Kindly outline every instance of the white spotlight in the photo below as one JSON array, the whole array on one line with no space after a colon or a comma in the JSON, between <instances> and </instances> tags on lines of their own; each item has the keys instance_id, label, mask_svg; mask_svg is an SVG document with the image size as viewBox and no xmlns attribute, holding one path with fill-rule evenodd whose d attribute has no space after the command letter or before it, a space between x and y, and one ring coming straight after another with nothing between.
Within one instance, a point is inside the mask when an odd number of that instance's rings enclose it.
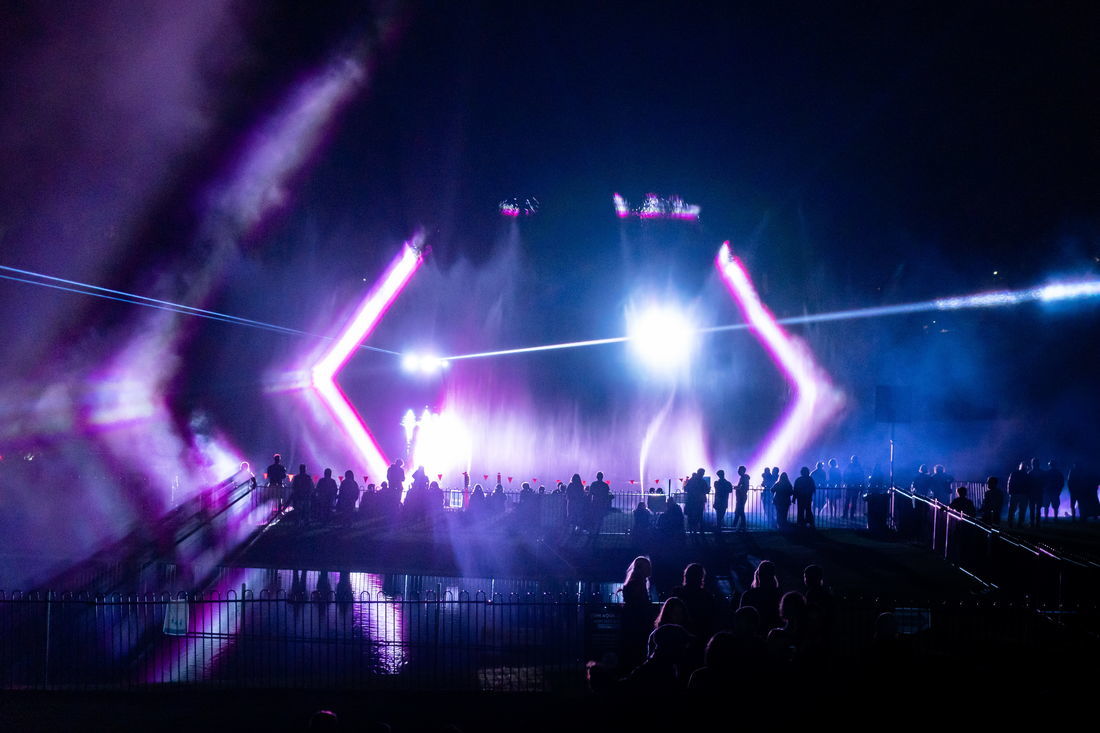
<instances>
[{"instance_id":1,"label":"white spotlight","mask_svg":"<svg viewBox=\"0 0 1100 733\"><path fill-rule=\"evenodd\" d=\"M697 342L697 328L686 312L675 306L650 305L638 311L628 310L627 314L629 339L632 351L646 366L661 372L674 372L690 362Z\"/></svg>"},{"instance_id":2,"label":"white spotlight","mask_svg":"<svg viewBox=\"0 0 1100 733\"><path fill-rule=\"evenodd\" d=\"M405 354L402 358L402 367L406 372L427 375L436 373L444 369L449 366L449 362L445 359L434 356L413 354Z\"/></svg>"}]
</instances>

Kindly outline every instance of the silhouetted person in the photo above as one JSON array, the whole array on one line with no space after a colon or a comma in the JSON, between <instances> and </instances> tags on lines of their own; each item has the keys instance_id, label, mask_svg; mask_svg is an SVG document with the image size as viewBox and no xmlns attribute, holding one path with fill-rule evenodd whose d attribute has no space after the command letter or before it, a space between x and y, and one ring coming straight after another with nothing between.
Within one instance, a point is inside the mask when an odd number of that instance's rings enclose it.
<instances>
[{"instance_id":1,"label":"silhouetted person","mask_svg":"<svg viewBox=\"0 0 1100 733\"><path fill-rule=\"evenodd\" d=\"M1008 513L1008 525L1020 527L1024 525L1026 510L1030 502L1030 478L1027 472L1025 463L1021 461L1016 469L1009 474L1008 481L1009 506ZM1018 513L1018 519L1014 524L1014 516Z\"/></svg>"},{"instance_id":2,"label":"silhouetted person","mask_svg":"<svg viewBox=\"0 0 1100 733\"><path fill-rule=\"evenodd\" d=\"M653 514L648 508L644 502L638 502L637 506L632 514L632 522L631 535L636 545L645 547L649 542L653 524Z\"/></svg>"},{"instance_id":3,"label":"silhouetted person","mask_svg":"<svg viewBox=\"0 0 1100 733\"><path fill-rule=\"evenodd\" d=\"M271 492L271 496L277 501L277 510L285 509L287 497L286 496L285 485L287 478L287 473L285 468L281 462L281 455L277 453L273 455L273 463L267 467L266 473L267 477L267 484Z\"/></svg>"},{"instance_id":4,"label":"silhouetted person","mask_svg":"<svg viewBox=\"0 0 1100 733\"><path fill-rule=\"evenodd\" d=\"M663 543L672 546L681 544L684 540L684 513L676 501L674 497L669 497L665 511L657 516L657 529Z\"/></svg>"},{"instance_id":5,"label":"silhouetted person","mask_svg":"<svg viewBox=\"0 0 1100 733\"><path fill-rule=\"evenodd\" d=\"M930 487L934 498L942 504L948 504L953 498L951 488L951 484L954 480L952 475L946 473L943 465L938 464L933 467L933 472L930 478Z\"/></svg>"},{"instance_id":6,"label":"silhouetted person","mask_svg":"<svg viewBox=\"0 0 1100 733\"><path fill-rule=\"evenodd\" d=\"M932 484L932 479L928 471L927 465L922 464L919 468L911 483L911 488L914 494L920 496L929 498L933 497Z\"/></svg>"},{"instance_id":7,"label":"silhouetted person","mask_svg":"<svg viewBox=\"0 0 1100 733\"><path fill-rule=\"evenodd\" d=\"M976 513L975 507L973 503L967 496L967 490L965 486L959 486L956 490L957 497L949 504L951 509L970 517L974 517Z\"/></svg>"},{"instance_id":8,"label":"silhouetted person","mask_svg":"<svg viewBox=\"0 0 1100 733\"><path fill-rule=\"evenodd\" d=\"M590 527L594 536L599 534L605 515L610 511L612 502L609 485L604 480L604 475L602 471L596 473L596 480L591 483L588 488L589 500Z\"/></svg>"},{"instance_id":9,"label":"silhouetted person","mask_svg":"<svg viewBox=\"0 0 1100 733\"><path fill-rule=\"evenodd\" d=\"M979 515L979 519L992 525L999 525L1004 504L1004 493L999 487L999 479L995 476L991 476L987 478L986 484L987 488L984 494Z\"/></svg>"},{"instance_id":10,"label":"silhouetted person","mask_svg":"<svg viewBox=\"0 0 1100 733\"><path fill-rule=\"evenodd\" d=\"M1065 484L1065 476L1052 459L1047 464L1044 474L1044 488L1043 511L1048 517L1057 518L1060 505L1060 497Z\"/></svg>"},{"instance_id":11,"label":"silhouetted person","mask_svg":"<svg viewBox=\"0 0 1100 733\"><path fill-rule=\"evenodd\" d=\"M777 527L782 530L787 528L789 523L789 511L794 495L794 489L786 472L782 472L773 489L773 500L775 508Z\"/></svg>"},{"instance_id":12,"label":"silhouetted person","mask_svg":"<svg viewBox=\"0 0 1100 733\"><path fill-rule=\"evenodd\" d=\"M806 601L808 621L818 629L823 637L827 637L831 631L835 616L835 605L832 593L823 581L824 572L820 566L812 564L804 568L803 575L804 590L803 595Z\"/></svg>"},{"instance_id":13,"label":"silhouetted person","mask_svg":"<svg viewBox=\"0 0 1100 733\"><path fill-rule=\"evenodd\" d=\"M740 607L753 607L759 615L761 630L775 628L779 622L779 604L780 598L779 585L774 565L771 561L763 560L758 564L750 588L743 593L740 600Z\"/></svg>"},{"instance_id":14,"label":"silhouetted person","mask_svg":"<svg viewBox=\"0 0 1100 733\"><path fill-rule=\"evenodd\" d=\"M496 518L503 517L507 509L507 498L502 484L498 483L493 492L487 499L488 511L490 515Z\"/></svg>"},{"instance_id":15,"label":"silhouetted person","mask_svg":"<svg viewBox=\"0 0 1100 733\"><path fill-rule=\"evenodd\" d=\"M569 484L565 487L566 509L568 523L572 529L579 529L585 527L588 511L589 501L579 474L573 474Z\"/></svg>"},{"instance_id":16,"label":"silhouetted person","mask_svg":"<svg viewBox=\"0 0 1100 733\"><path fill-rule=\"evenodd\" d=\"M397 459L387 468L387 483L390 489L396 490L399 501L404 492L405 473L403 466L403 460Z\"/></svg>"},{"instance_id":17,"label":"silhouetted person","mask_svg":"<svg viewBox=\"0 0 1100 733\"><path fill-rule=\"evenodd\" d=\"M709 487L704 478L705 472L704 468L699 468L684 484L685 501L684 512L687 522L688 530L696 533L701 531L706 502L706 496L709 492Z\"/></svg>"},{"instance_id":18,"label":"silhouetted person","mask_svg":"<svg viewBox=\"0 0 1100 733\"><path fill-rule=\"evenodd\" d=\"M723 631L714 634L707 643L704 654L704 665L693 672L689 678L688 689L694 691L708 693L724 697L731 692L738 679L738 669L743 660L739 658L737 638L731 633Z\"/></svg>"},{"instance_id":19,"label":"silhouetted person","mask_svg":"<svg viewBox=\"0 0 1100 733\"><path fill-rule=\"evenodd\" d=\"M654 610L650 594L650 578L652 574L652 564L648 556L638 556L631 563L627 570L621 593L623 604L622 640L620 646L620 663L624 669L629 669L645 658L646 644L654 619Z\"/></svg>"},{"instance_id":20,"label":"silhouetted person","mask_svg":"<svg viewBox=\"0 0 1100 733\"><path fill-rule=\"evenodd\" d=\"M713 633L717 611L717 602L713 594L705 588L706 574L704 566L698 563L692 563L684 568L682 585L673 589L672 595L681 599L686 607L688 617L684 625L697 639L707 639Z\"/></svg>"},{"instance_id":21,"label":"silhouetted person","mask_svg":"<svg viewBox=\"0 0 1100 733\"><path fill-rule=\"evenodd\" d=\"M729 498L733 490L733 484L726 479L724 470L720 469L717 472L717 480L714 485L714 499L713 506L716 517L716 533L721 533L724 522L724 518L728 508Z\"/></svg>"},{"instance_id":22,"label":"silhouetted person","mask_svg":"<svg viewBox=\"0 0 1100 733\"><path fill-rule=\"evenodd\" d=\"M331 515L332 509L335 503L338 491L338 486L336 482L332 477L332 468L326 468L322 478L318 480L315 491L316 500L313 509L315 514L322 522L327 520Z\"/></svg>"},{"instance_id":23,"label":"silhouetted person","mask_svg":"<svg viewBox=\"0 0 1100 733\"><path fill-rule=\"evenodd\" d=\"M782 595L779 605L779 624L770 630L767 637L768 646L772 651L775 658L788 661L792 661L808 640L805 626L806 606L805 600L801 594L793 590Z\"/></svg>"},{"instance_id":24,"label":"silhouetted person","mask_svg":"<svg viewBox=\"0 0 1100 733\"><path fill-rule=\"evenodd\" d=\"M857 457L853 455L844 474L845 493L843 507L843 516L846 520L856 517L859 498L864 489L867 476Z\"/></svg>"},{"instance_id":25,"label":"silhouetted person","mask_svg":"<svg viewBox=\"0 0 1100 733\"><path fill-rule=\"evenodd\" d=\"M354 472L350 469L345 472L344 478L338 488L338 495L336 501L336 514L340 517L345 520L353 515L359 496L360 488L354 479Z\"/></svg>"},{"instance_id":26,"label":"silhouetted person","mask_svg":"<svg viewBox=\"0 0 1100 733\"><path fill-rule=\"evenodd\" d=\"M765 521L765 526L772 526L774 519L774 494L773 489L779 478L779 472L777 467L773 473L773 471L765 467L761 480L760 488L761 494L760 499Z\"/></svg>"},{"instance_id":27,"label":"silhouetted person","mask_svg":"<svg viewBox=\"0 0 1100 733\"><path fill-rule=\"evenodd\" d=\"M687 630L676 624L665 624L655 630L650 634L647 645L650 651L646 661L634 669L623 681L624 687L628 690L659 695L684 688L690 675L688 651L693 638Z\"/></svg>"},{"instance_id":28,"label":"silhouetted person","mask_svg":"<svg viewBox=\"0 0 1100 733\"><path fill-rule=\"evenodd\" d=\"M485 519L488 513L487 500L480 484L475 484L466 511L469 520L475 523L479 523Z\"/></svg>"},{"instance_id":29,"label":"silhouetted person","mask_svg":"<svg viewBox=\"0 0 1100 733\"><path fill-rule=\"evenodd\" d=\"M823 461L819 461L816 465L815 469L809 474L815 485L815 492L813 496L812 507L815 514L820 513L824 506L826 495L825 490L828 484L828 474Z\"/></svg>"},{"instance_id":30,"label":"silhouetted person","mask_svg":"<svg viewBox=\"0 0 1100 733\"><path fill-rule=\"evenodd\" d=\"M812 477L808 467L804 466L800 469L800 476L796 480L793 487L794 497L797 504L797 521L800 526L814 527L813 500L816 488L816 483Z\"/></svg>"},{"instance_id":31,"label":"silhouetted person","mask_svg":"<svg viewBox=\"0 0 1100 733\"><path fill-rule=\"evenodd\" d=\"M291 504L300 521L306 521L309 516L309 511L315 487L312 478L308 473L305 464L300 464L298 474L294 476L291 488Z\"/></svg>"},{"instance_id":32,"label":"silhouetted person","mask_svg":"<svg viewBox=\"0 0 1100 733\"><path fill-rule=\"evenodd\" d=\"M1029 515L1032 528L1038 528L1040 524L1040 514L1044 496L1045 474L1036 458L1031 458L1028 472L1029 480Z\"/></svg>"},{"instance_id":33,"label":"silhouetted person","mask_svg":"<svg viewBox=\"0 0 1100 733\"><path fill-rule=\"evenodd\" d=\"M735 509L733 523L733 529L746 530L746 522L745 507L749 493L750 479L745 466L742 465L737 468L738 477L738 481L735 488Z\"/></svg>"}]
</instances>

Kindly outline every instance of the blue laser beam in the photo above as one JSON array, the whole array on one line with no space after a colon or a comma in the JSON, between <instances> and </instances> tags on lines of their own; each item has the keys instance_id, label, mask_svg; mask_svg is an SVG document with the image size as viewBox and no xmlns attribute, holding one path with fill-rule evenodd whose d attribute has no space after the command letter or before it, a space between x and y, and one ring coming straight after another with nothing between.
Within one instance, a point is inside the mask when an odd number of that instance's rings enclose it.
<instances>
[{"instance_id":1,"label":"blue laser beam","mask_svg":"<svg viewBox=\"0 0 1100 733\"><path fill-rule=\"evenodd\" d=\"M237 325L241 325L288 335L307 336L332 340L332 336L325 336L261 321L241 317L136 294L12 267L0 265L0 271L15 273L24 277L0 273L0 279L33 285L130 304ZM363 344L359 347L366 350L400 356L399 352Z\"/></svg>"}]
</instances>

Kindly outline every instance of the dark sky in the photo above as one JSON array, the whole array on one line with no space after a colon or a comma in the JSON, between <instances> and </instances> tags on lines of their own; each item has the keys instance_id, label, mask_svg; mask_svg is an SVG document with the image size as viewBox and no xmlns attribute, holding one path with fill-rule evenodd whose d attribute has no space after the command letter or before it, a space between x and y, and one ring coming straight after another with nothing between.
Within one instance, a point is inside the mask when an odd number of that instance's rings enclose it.
<instances>
[{"instance_id":1,"label":"dark sky","mask_svg":"<svg viewBox=\"0 0 1100 733\"><path fill-rule=\"evenodd\" d=\"M51 3L13 3L3 10L0 217L1 262L144 293L164 271L203 261L203 198L285 96L336 54L367 48L368 80L328 127L326 142L288 182L286 203L241 241L240 255L204 299L204 306L308 329L341 312L414 229L426 232L437 277L410 289L411 305L378 333L378 343L404 349L412 331L446 349L474 349L621 334L623 307L638 286L661 295L707 293L714 251L727 238L746 260L765 299L777 314L811 313L1037 284L1055 276L1098 273L1100 12L1089 3L638 3L625 7L587 3L421 3L389 8L390 21L362 3L208 3L105 4L62 9ZM1001 415L1065 424L1063 411L1100 395L1084 353L1099 331L1096 305L953 316L948 326L919 316L800 331L856 399L853 421L835 440L854 440L869 428L876 383L910 385L931 414L973 415L994 404ZM299 347L291 341L217 325L194 329L172 388L181 413L196 404L238 415L258 412L260 367ZM4 283L0 302L21 324L5 374L26 377L77 338L125 327L130 308ZM651 190L702 206L699 223L619 223L609 201L615 190L635 201ZM605 353L527 366L565 392L576 387L564 374L622 365ZM496 212L499 200L537 196L542 208L512 235ZM594 403L613 399L599 380L583 398ZM494 307L505 309L500 324L488 330L479 318ZM768 396L783 386L766 381L754 389ZM710 314L718 322L736 319L730 309ZM243 430L245 444L269 439Z\"/></svg>"}]
</instances>

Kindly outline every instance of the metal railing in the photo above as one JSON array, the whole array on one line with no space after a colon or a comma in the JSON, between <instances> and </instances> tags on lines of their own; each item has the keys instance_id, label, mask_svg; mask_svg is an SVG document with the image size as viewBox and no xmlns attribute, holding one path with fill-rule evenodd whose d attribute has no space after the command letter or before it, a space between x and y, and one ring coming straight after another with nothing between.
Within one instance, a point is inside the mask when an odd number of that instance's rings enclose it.
<instances>
[{"instance_id":1,"label":"metal railing","mask_svg":"<svg viewBox=\"0 0 1100 733\"><path fill-rule=\"evenodd\" d=\"M1100 564L1091 559L1072 555L955 511L934 499L917 495L902 489L893 489L890 495L890 527L901 535L931 549L956 566L1006 597L1026 597L1056 604L1074 603L1094 599L1100 584Z\"/></svg>"},{"instance_id":2,"label":"metal railing","mask_svg":"<svg viewBox=\"0 0 1100 733\"><path fill-rule=\"evenodd\" d=\"M0 689L124 689L173 687L416 690L573 693L583 690L585 662L605 658L620 647L623 607L606 599L562 596L497 596L433 593L407 598L362 593L260 594L244 589L223 595L106 597L0 594ZM868 645L877 614L893 610L915 654L936 654L981 642L1018 645L1050 644L1050 619L1026 604L885 602L879 599L838 598L828 652L837 659L858 657Z\"/></svg>"}]
</instances>

